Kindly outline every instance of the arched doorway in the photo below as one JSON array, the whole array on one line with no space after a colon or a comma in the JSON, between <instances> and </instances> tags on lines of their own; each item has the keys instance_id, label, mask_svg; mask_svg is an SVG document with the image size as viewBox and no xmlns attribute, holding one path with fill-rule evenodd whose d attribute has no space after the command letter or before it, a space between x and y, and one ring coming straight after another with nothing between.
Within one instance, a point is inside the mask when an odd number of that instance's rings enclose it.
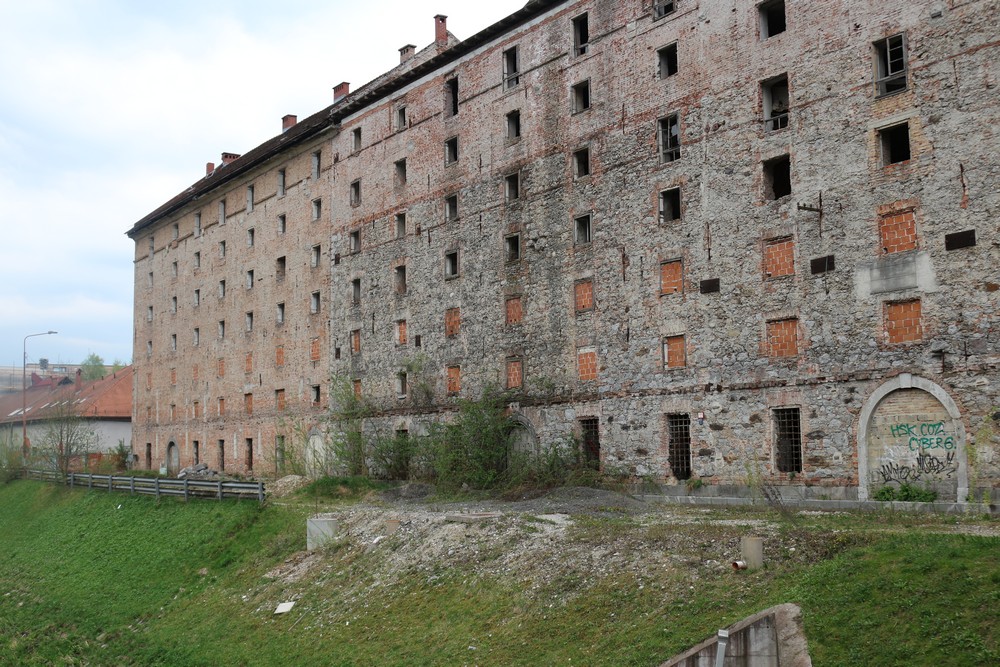
<instances>
[{"instance_id":1,"label":"arched doorway","mask_svg":"<svg viewBox=\"0 0 1000 667\"><path fill-rule=\"evenodd\" d=\"M965 501L968 490L968 474L966 460L966 434L957 405L945 390L930 380L908 374L901 374L879 387L869 398L862 409L858 430L858 445L859 499L866 500L881 487L907 484L937 490L941 501Z\"/></svg>"},{"instance_id":2,"label":"arched doorway","mask_svg":"<svg viewBox=\"0 0 1000 667\"><path fill-rule=\"evenodd\" d=\"M179 463L179 449L175 442L171 441L168 445L167 452L167 472L168 476L174 476L178 473L180 468Z\"/></svg>"}]
</instances>

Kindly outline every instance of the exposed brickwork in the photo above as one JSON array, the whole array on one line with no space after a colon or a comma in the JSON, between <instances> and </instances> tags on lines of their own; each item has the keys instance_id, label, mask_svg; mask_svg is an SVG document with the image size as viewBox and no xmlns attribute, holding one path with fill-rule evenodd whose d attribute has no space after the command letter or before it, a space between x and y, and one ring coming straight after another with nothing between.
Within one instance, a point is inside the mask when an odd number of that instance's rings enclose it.
<instances>
[{"instance_id":1,"label":"exposed brickwork","mask_svg":"<svg viewBox=\"0 0 1000 667\"><path fill-rule=\"evenodd\" d=\"M506 365L506 387L510 389L521 388L523 380L523 362L519 359L509 359Z\"/></svg>"},{"instance_id":2,"label":"exposed brickwork","mask_svg":"<svg viewBox=\"0 0 1000 667\"><path fill-rule=\"evenodd\" d=\"M912 250L918 248L915 215L913 209L882 214L879 218L879 229L883 253L894 253Z\"/></svg>"},{"instance_id":3,"label":"exposed brickwork","mask_svg":"<svg viewBox=\"0 0 1000 667\"><path fill-rule=\"evenodd\" d=\"M505 323L508 325L514 325L522 323L523 313L523 309L521 297L512 297L505 300Z\"/></svg>"},{"instance_id":4,"label":"exposed brickwork","mask_svg":"<svg viewBox=\"0 0 1000 667\"><path fill-rule=\"evenodd\" d=\"M923 336L921 322L921 300L911 300L910 301L890 303L885 303L885 324L887 341L892 344L920 341Z\"/></svg>"},{"instance_id":5,"label":"exposed brickwork","mask_svg":"<svg viewBox=\"0 0 1000 667\"><path fill-rule=\"evenodd\" d=\"M578 351L577 356L577 361L578 379L582 382L594 381L598 379L597 353L593 350L586 349Z\"/></svg>"},{"instance_id":6,"label":"exposed brickwork","mask_svg":"<svg viewBox=\"0 0 1000 667\"><path fill-rule=\"evenodd\" d=\"M396 342L400 345L406 345L408 341L407 330L407 320L398 320L396 324Z\"/></svg>"},{"instance_id":7,"label":"exposed brickwork","mask_svg":"<svg viewBox=\"0 0 1000 667\"><path fill-rule=\"evenodd\" d=\"M764 248L764 270L766 278L778 278L795 274L795 251L793 238L782 238L766 241Z\"/></svg>"},{"instance_id":8,"label":"exposed brickwork","mask_svg":"<svg viewBox=\"0 0 1000 667\"><path fill-rule=\"evenodd\" d=\"M683 292L683 264L681 260L671 260L660 264L660 293L664 295Z\"/></svg>"},{"instance_id":9,"label":"exposed brickwork","mask_svg":"<svg viewBox=\"0 0 1000 667\"><path fill-rule=\"evenodd\" d=\"M462 385L461 382L461 366L449 366L447 369L447 393L454 395L460 393Z\"/></svg>"},{"instance_id":10,"label":"exposed brickwork","mask_svg":"<svg viewBox=\"0 0 1000 667\"><path fill-rule=\"evenodd\" d=\"M574 297L575 309L579 311L591 310L594 306L593 293L593 280L578 281L574 286Z\"/></svg>"},{"instance_id":11,"label":"exposed brickwork","mask_svg":"<svg viewBox=\"0 0 1000 667\"><path fill-rule=\"evenodd\" d=\"M450 337L456 336L459 334L461 327L461 315L460 308L450 308L445 311L445 336Z\"/></svg>"},{"instance_id":12,"label":"exposed brickwork","mask_svg":"<svg viewBox=\"0 0 1000 667\"><path fill-rule=\"evenodd\" d=\"M798 355L798 319L784 319L766 322L766 347L767 355L771 357L786 357Z\"/></svg>"},{"instance_id":13,"label":"exposed brickwork","mask_svg":"<svg viewBox=\"0 0 1000 667\"><path fill-rule=\"evenodd\" d=\"M664 362L666 367L671 368L680 368L686 366L686 343L685 336L681 335L667 336L663 342Z\"/></svg>"}]
</instances>

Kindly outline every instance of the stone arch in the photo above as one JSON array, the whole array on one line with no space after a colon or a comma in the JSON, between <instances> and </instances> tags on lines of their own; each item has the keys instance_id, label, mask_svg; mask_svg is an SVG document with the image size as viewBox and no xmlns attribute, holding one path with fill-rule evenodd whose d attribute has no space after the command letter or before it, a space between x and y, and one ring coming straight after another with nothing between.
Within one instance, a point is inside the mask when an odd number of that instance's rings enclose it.
<instances>
[{"instance_id":1,"label":"stone arch","mask_svg":"<svg viewBox=\"0 0 1000 667\"><path fill-rule=\"evenodd\" d=\"M179 454L179 448L174 440L170 440L167 447L166 462L167 474L172 477L177 475L180 469Z\"/></svg>"},{"instance_id":2,"label":"stone arch","mask_svg":"<svg viewBox=\"0 0 1000 667\"><path fill-rule=\"evenodd\" d=\"M896 465L900 476L924 473L917 461L919 456L930 457L947 464L942 470L949 483L954 485L955 500L965 502L968 491L968 473L965 429L958 406L946 390L932 381L906 372L885 382L870 395L861 410L857 432L858 472L858 496L860 500L869 500L869 486L881 473L875 459L880 453L877 441L879 437L877 419L880 408L900 392L916 390L911 396L927 402L933 399L947 417L941 424L902 424L898 426L901 445L896 449L911 452L912 458L899 463L886 462L890 469ZM920 437L930 437L928 449L921 444ZM914 427L916 432L911 433L906 429ZM915 449L911 438L917 438ZM935 479L932 473L928 479Z\"/></svg>"},{"instance_id":3,"label":"stone arch","mask_svg":"<svg viewBox=\"0 0 1000 667\"><path fill-rule=\"evenodd\" d=\"M514 453L522 453L534 457L541 454L539 440L537 433L532 423L526 416L521 413L515 413L510 417L513 424L513 428L509 437L509 441L510 451Z\"/></svg>"}]
</instances>

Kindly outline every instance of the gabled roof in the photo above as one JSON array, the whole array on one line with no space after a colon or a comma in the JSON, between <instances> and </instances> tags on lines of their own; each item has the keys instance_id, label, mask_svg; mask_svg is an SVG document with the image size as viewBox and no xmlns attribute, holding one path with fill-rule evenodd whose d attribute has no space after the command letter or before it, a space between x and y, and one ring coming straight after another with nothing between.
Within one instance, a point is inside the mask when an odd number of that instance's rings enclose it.
<instances>
[{"instance_id":1,"label":"gabled roof","mask_svg":"<svg viewBox=\"0 0 1000 667\"><path fill-rule=\"evenodd\" d=\"M44 379L32 373L32 384L26 391L0 396L0 424L20 423L22 419L22 404L26 404L26 421L31 422L43 421L69 411L78 416L90 419L119 420L131 420L132 407L133 366L129 366L95 381L77 383L73 378L66 376L54 376Z\"/></svg>"},{"instance_id":2,"label":"gabled roof","mask_svg":"<svg viewBox=\"0 0 1000 667\"><path fill-rule=\"evenodd\" d=\"M131 237L191 202L258 166L288 148L311 139L326 130L338 128L342 119L390 95L425 76L456 61L478 48L566 0L531 0L521 9L465 40L454 44L421 62L401 64L333 104L299 122L281 134L267 141L230 163L219 167L135 223L126 234Z\"/></svg>"}]
</instances>

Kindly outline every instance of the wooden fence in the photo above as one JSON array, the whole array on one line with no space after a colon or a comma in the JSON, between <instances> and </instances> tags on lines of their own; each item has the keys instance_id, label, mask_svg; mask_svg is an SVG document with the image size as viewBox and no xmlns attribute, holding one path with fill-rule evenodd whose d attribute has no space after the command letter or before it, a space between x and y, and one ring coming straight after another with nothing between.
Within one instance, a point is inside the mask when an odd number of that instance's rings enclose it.
<instances>
[{"instance_id":1,"label":"wooden fence","mask_svg":"<svg viewBox=\"0 0 1000 667\"><path fill-rule=\"evenodd\" d=\"M225 498L254 499L263 504L265 498L264 482L247 482L192 479L174 479L121 476L80 473L70 473L64 477L60 472L40 470L25 470L23 475L24 479L33 479L58 483L64 483L72 488L79 487L108 492L128 492L132 494L153 495L158 499L162 496L182 497L186 502L190 498L214 498L221 500Z\"/></svg>"}]
</instances>

